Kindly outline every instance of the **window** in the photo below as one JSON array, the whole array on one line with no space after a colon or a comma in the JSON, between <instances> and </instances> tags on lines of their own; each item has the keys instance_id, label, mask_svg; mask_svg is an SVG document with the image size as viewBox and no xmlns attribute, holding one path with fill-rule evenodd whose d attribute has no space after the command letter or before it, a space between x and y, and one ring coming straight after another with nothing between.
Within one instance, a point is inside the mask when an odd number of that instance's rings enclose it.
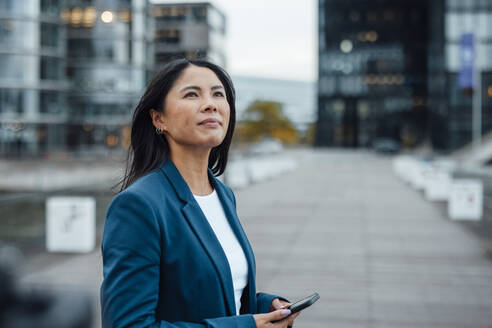
<instances>
[{"instance_id":1,"label":"window","mask_svg":"<svg viewBox=\"0 0 492 328\"><path fill-rule=\"evenodd\" d=\"M54 15L58 15L60 11L60 5L59 0L41 0L40 6L42 15L43 14Z\"/></svg>"},{"instance_id":2,"label":"window","mask_svg":"<svg viewBox=\"0 0 492 328\"><path fill-rule=\"evenodd\" d=\"M13 113L22 113L23 109L23 94L22 90L8 89L0 89L0 114Z\"/></svg>"},{"instance_id":3,"label":"window","mask_svg":"<svg viewBox=\"0 0 492 328\"><path fill-rule=\"evenodd\" d=\"M60 113L60 111L61 107L62 107L60 94L56 92L50 92L42 91L40 94L40 102L39 100L40 108L40 112L43 113L47 113L56 114Z\"/></svg>"},{"instance_id":4,"label":"window","mask_svg":"<svg viewBox=\"0 0 492 328\"><path fill-rule=\"evenodd\" d=\"M204 6L201 6L197 7L193 7L192 10L192 15L195 21L200 22L205 22L207 18L207 8Z\"/></svg>"},{"instance_id":5,"label":"window","mask_svg":"<svg viewBox=\"0 0 492 328\"><path fill-rule=\"evenodd\" d=\"M53 24L41 23L41 46L54 47L58 47L59 43L59 30L58 26Z\"/></svg>"},{"instance_id":6,"label":"window","mask_svg":"<svg viewBox=\"0 0 492 328\"><path fill-rule=\"evenodd\" d=\"M69 39L68 41L67 48L68 54L67 54L69 58L90 58L94 57L94 49L93 44L90 39Z\"/></svg>"},{"instance_id":7,"label":"window","mask_svg":"<svg viewBox=\"0 0 492 328\"><path fill-rule=\"evenodd\" d=\"M459 79L458 74L450 74L449 77L449 86L450 104L452 107L455 106L470 106L471 108L472 102L472 97L468 95L466 95L460 87L459 84Z\"/></svg>"},{"instance_id":8,"label":"window","mask_svg":"<svg viewBox=\"0 0 492 328\"><path fill-rule=\"evenodd\" d=\"M155 39L154 37L155 42L161 42L171 44L177 44L180 42L181 36L181 31L176 29L157 29L155 32Z\"/></svg>"},{"instance_id":9,"label":"window","mask_svg":"<svg viewBox=\"0 0 492 328\"><path fill-rule=\"evenodd\" d=\"M61 63L59 59L53 58L42 57L41 59L40 68L40 76L42 80L56 80L61 78L62 77L61 72Z\"/></svg>"},{"instance_id":10,"label":"window","mask_svg":"<svg viewBox=\"0 0 492 328\"><path fill-rule=\"evenodd\" d=\"M127 62L131 54L131 43L124 39L70 39L69 38L67 48L69 58L82 58L86 59L93 58L98 58L110 60L115 59L115 52L118 56L116 59L119 62Z\"/></svg>"},{"instance_id":11,"label":"window","mask_svg":"<svg viewBox=\"0 0 492 328\"><path fill-rule=\"evenodd\" d=\"M166 21L184 21L189 14L189 8L186 6L174 5L169 6L165 6L159 7L160 6L155 6L152 13L154 17L161 21L165 20Z\"/></svg>"}]
</instances>

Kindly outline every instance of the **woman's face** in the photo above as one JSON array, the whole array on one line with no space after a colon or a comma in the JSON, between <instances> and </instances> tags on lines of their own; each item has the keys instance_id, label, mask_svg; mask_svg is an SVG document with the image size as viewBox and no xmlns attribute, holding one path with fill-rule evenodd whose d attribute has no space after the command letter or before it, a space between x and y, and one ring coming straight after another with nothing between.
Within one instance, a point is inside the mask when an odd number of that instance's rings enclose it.
<instances>
[{"instance_id":1,"label":"woman's face","mask_svg":"<svg viewBox=\"0 0 492 328\"><path fill-rule=\"evenodd\" d=\"M161 120L161 126L171 147L178 145L188 147L212 148L221 144L225 137L228 128L230 113L230 107L227 101L224 87L214 72L208 68L190 65L181 74L165 98L164 111Z\"/></svg>"}]
</instances>

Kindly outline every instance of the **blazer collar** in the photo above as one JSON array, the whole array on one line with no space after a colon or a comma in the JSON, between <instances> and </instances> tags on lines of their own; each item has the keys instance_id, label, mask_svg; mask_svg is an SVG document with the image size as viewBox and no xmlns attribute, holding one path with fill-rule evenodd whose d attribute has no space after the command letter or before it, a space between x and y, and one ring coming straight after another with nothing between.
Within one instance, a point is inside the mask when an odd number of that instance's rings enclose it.
<instances>
[{"instance_id":1,"label":"blazer collar","mask_svg":"<svg viewBox=\"0 0 492 328\"><path fill-rule=\"evenodd\" d=\"M161 167L161 169L168 178L171 184L175 190L177 195L182 201L187 202L193 201L194 199L193 195L189 187L184 179L174 164L171 159L167 158Z\"/></svg>"},{"instance_id":2,"label":"blazer collar","mask_svg":"<svg viewBox=\"0 0 492 328\"><path fill-rule=\"evenodd\" d=\"M184 216L202 245L215 267L223 288L223 292L229 314L236 315L233 281L228 260L215 234L208 221L194 197L188 185L172 161L168 158L161 168L169 180L179 198L185 203L182 209ZM225 197L225 193L222 187L216 180L211 170L208 169L209 180L218 194L224 209L227 218L233 230L244 249L242 236L238 235L236 225L233 221L229 204L233 201ZM252 260L248 257L248 268ZM244 254L249 254L246 250Z\"/></svg>"},{"instance_id":3,"label":"blazer collar","mask_svg":"<svg viewBox=\"0 0 492 328\"><path fill-rule=\"evenodd\" d=\"M168 158L162 166L161 169L169 180L179 198L185 203L182 210L187 220L209 256L215 267L218 275L222 283L224 295L230 314L234 316L236 312L235 307L234 290L230 268L227 258L214 232L200 208L193 195L188 185L172 161ZM217 180L210 169L208 169L209 180L216 191L223 207L227 219L247 258L249 274L248 281L249 307L251 312L255 310L256 291L255 280L255 274L256 270L254 256L252 249L237 217L233 202L223 186Z\"/></svg>"}]
</instances>

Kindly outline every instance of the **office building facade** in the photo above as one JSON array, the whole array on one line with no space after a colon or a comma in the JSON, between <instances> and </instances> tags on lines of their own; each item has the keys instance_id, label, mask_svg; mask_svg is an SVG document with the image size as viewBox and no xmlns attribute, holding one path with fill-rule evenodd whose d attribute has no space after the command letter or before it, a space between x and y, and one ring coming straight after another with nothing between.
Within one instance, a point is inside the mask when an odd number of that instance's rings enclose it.
<instances>
[{"instance_id":1,"label":"office building facade","mask_svg":"<svg viewBox=\"0 0 492 328\"><path fill-rule=\"evenodd\" d=\"M74 152L105 153L109 150L128 146L130 129L131 114L143 91L147 82L157 70L170 59L178 57L197 58L206 57L222 66L226 64L223 46L225 31L225 16L216 8L209 3L172 3L152 5L148 0L5 0L0 2L0 102L0 156L43 156L56 152L69 153Z\"/></svg>"},{"instance_id":2,"label":"office building facade","mask_svg":"<svg viewBox=\"0 0 492 328\"><path fill-rule=\"evenodd\" d=\"M460 38L464 34L473 32L481 79L482 132L488 132L492 127L490 113L492 90L491 86L492 30L492 5L491 1L473 0L394 1L386 0L374 2L363 1L319 0L319 67L317 145L322 146L360 147L369 146L376 140L383 138L393 139L408 147L413 147L426 141L437 151L452 151L470 142L472 131L472 99L470 90L463 89L459 82L460 58Z\"/></svg>"},{"instance_id":3,"label":"office building facade","mask_svg":"<svg viewBox=\"0 0 492 328\"><path fill-rule=\"evenodd\" d=\"M429 2L430 10L432 17L429 21L429 74L428 78L429 100L429 112L430 136L432 144L436 150L452 151L470 143L473 139L473 94L479 93L477 106L480 118L477 131L486 134L492 130L492 2L485 0L438 0ZM463 70L463 50L462 39L464 35L470 35L473 40L472 51L474 71L469 74L470 86L460 81L460 74Z\"/></svg>"},{"instance_id":4,"label":"office building facade","mask_svg":"<svg viewBox=\"0 0 492 328\"><path fill-rule=\"evenodd\" d=\"M147 74L153 67L152 57L148 57L148 49L152 40L148 33L151 23L148 16L148 4L146 0L94 0L90 1L66 0L62 15L67 31L67 61L66 74L72 85L67 98L69 121L67 125L66 143L69 151L85 151L94 152L98 150L105 152L109 148L114 148L128 143L129 123L132 111L145 87Z\"/></svg>"},{"instance_id":5,"label":"office building facade","mask_svg":"<svg viewBox=\"0 0 492 328\"><path fill-rule=\"evenodd\" d=\"M170 60L176 58L206 58L219 65L225 68L226 62L224 44L224 40L226 32L226 20L225 16L218 8L207 2L192 2L188 3L157 3L152 5L152 14L155 26L154 33L154 53L155 69L157 70Z\"/></svg>"},{"instance_id":6,"label":"office building facade","mask_svg":"<svg viewBox=\"0 0 492 328\"><path fill-rule=\"evenodd\" d=\"M65 123L67 118L66 107L66 96L68 89L68 84L64 76L66 48L64 42L64 29L60 17L62 6L62 0L2 0L0 6L0 157L35 156L42 155L47 149L58 150L64 148Z\"/></svg>"},{"instance_id":7,"label":"office building facade","mask_svg":"<svg viewBox=\"0 0 492 328\"><path fill-rule=\"evenodd\" d=\"M374 2L359 0L350 1L332 0L319 0L319 68L318 91L318 118L316 144L320 146L353 147L366 147L379 138L389 138L403 140L409 145L416 144L425 135L427 95L426 79L427 75L427 41L425 37L427 29L427 0L417 0L412 2L387 0Z\"/></svg>"}]
</instances>

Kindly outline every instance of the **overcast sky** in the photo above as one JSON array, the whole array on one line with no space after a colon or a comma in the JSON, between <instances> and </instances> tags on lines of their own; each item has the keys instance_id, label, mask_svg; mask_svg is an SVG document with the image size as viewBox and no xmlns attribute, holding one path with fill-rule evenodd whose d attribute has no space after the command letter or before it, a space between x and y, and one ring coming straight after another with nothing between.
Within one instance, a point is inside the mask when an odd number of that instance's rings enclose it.
<instances>
[{"instance_id":1,"label":"overcast sky","mask_svg":"<svg viewBox=\"0 0 492 328\"><path fill-rule=\"evenodd\" d=\"M226 54L227 58L227 68L230 74L311 81L315 81L317 74L317 35L316 0L211 0L210 2L223 11L227 17ZM152 2L180 2L178 1L155 0Z\"/></svg>"}]
</instances>

